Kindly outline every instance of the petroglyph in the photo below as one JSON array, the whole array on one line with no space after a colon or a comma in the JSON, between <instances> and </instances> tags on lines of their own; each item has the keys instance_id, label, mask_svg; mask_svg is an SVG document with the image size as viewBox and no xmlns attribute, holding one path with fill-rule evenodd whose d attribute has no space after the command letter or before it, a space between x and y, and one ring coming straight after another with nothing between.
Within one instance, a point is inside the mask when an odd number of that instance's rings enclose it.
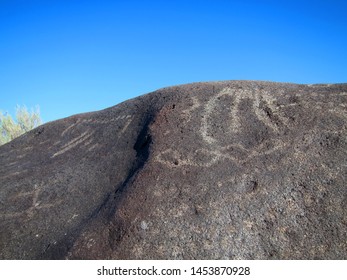
<instances>
[{"instance_id":1,"label":"petroglyph","mask_svg":"<svg viewBox=\"0 0 347 280\"><path fill-rule=\"evenodd\" d=\"M161 163L171 167L184 166L200 166L209 167L221 160L230 160L237 164L242 164L259 156L269 155L277 151L285 149L289 145L281 135L283 131L293 130L293 126L283 110L286 108L300 106L303 108L310 107L310 101L303 99L301 92L293 94L291 98L299 98L298 101L279 105L275 94L261 88L257 91L246 89L225 88L217 94L213 96L205 103L203 108L204 116L201 121L200 134L203 140L207 145L202 149L197 149L195 154L180 153L178 150L168 149L156 156L156 160ZM271 136L250 147L246 146L243 142L234 139L242 139L239 135L243 133L244 128L242 124L243 110L243 106L247 103L250 107L252 112L261 125L266 126ZM319 107L319 103L327 112L336 114L342 117L346 114L344 103L337 105L333 102L316 102ZM191 120L194 111L202 106L197 97L191 96L191 107L182 111L187 121ZM215 134L220 137L221 133L214 133L214 127L220 125L224 132L231 137L229 142L222 142ZM226 122L222 124L216 124L216 119L222 119L218 117L222 114ZM282 89L277 92L279 96L285 92ZM199 156L205 159L199 161ZM170 132L164 132L165 135Z\"/></svg>"},{"instance_id":2,"label":"petroglyph","mask_svg":"<svg viewBox=\"0 0 347 280\"><path fill-rule=\"evenodd\" d=\"M288 119L280 114L279 108L275 105L276 99L269 93L263 90L258 92L245 89L242 90L226 88L208 101L205 107L205 117L202 122L201 129L201 133L202 139L210 145L213 144L214 154L217 150L221 157L233 160L237 158L225 152L231 150L231 148L235 148L240 151L244 151L244 159L239 162L243 162L254 156L260 155L269 154L281 148L285 147L286 143L274 138L266 142L267 141L260 143L252 149L247 148L240 141L239 143L235 142L227 145L220 143L216 137L214 137L211 129L214 124L215 114L219 114L220 108L227 106L229 106L228 111L230 112L226 115L225 119L227 123L226 132L231 135L236 135L241 132L243 129L240 118L241 113L240 108L240 104L244 101L251 102L252 110L255 115L260 122L271 130L276 135L279 131L279 125L284 129L288 128ZM220 113L221 114L225 114L225 110Z\"/></svg>"},{"instance_id":3,"label":"petroglyph","mask_svg":"<svg viewBox=\"0 0 347 280\"><path fill-rule=\"evenodd\" d=\"M89 139L84 142L83 145L84 146L88 146L94 142L96 140L91 137L89 137Z\"/></svg>"},{"instance_id":4,"label":"petroglyph","mask_svg":"<svg viewBox=\"0 0 347 280\"><path fill-rule=\"evenodd\" d=\"M224 159L232 161L238 165L244 164L245 163L260 155L268 155L276 151L284 148L287 144L274 139L273 148L269 149L265 147L267 143L260 144L257 150L252 150L244 148L241 144L233 144L215 149L210 150L205 148L197 149L194 154L179 153L179 151L171 149L168 149L156 156L155 160L158 162L171 168L175 168L183 166L210 167L219 161Z\"/></svg>"},{"instance_id":5,"label":"petroglyph","mask_svg":"<svg viewBox=\"0 0 347 280\"><path fill-rule=\"evenodd\" d=\"M41 185L35 184L32 191L22 192L11 197L9 197L10 202L11 201L22 201L22 199L26 200L26 199L31 197L31 202L29 207L23 211L13 212L5 213L7 212L0 213L0 217L7 219L23 216L30 218L32 218L35 214L37 210L38 212L41 208L42 209L54 207L64 202L60 199L53 201L48 202L50 203L40 201L40 196L45 186Z\"/></svg>"},{"instance_id":6,"label":"petroglyph","mask_svg":"<svg viewBox=\"0 0 347 280\"><path fill-rule=\"evenodd\" d=\"M26 147L22 150L25 152L29 152L33 150L33 147L31 146L27 146L29 147Z\"/></svg>"},{"instance_id":7,"label":"petroglyph","mask_svg":"<svg viewBox=\"0 0 347 280\"><path fill-rule=\"evenodd\" d=\"M257 93L254 94L254 98L253 107L254 112L257 116L259 120L260 120L274 131L277 132L279 131L278 124L275 122L270 121L270 118L273 118L273 113L274 115L277 111L278 113L277 108L272 104L274 104L276 100L265 92L263 91L261 95ZM287 123L285 119L280 117L281 116L277 115L275 116L279 119L281 119L281 123L287 124L285 123ZM264 109L260 109L263 105Z\"/></svg>"},{"instance_id":8,"label":"petroglyph","mask_svg":"<svg viewBox=\"0 0 347 280\"><path fill-rule=\"evenodd\" d=\"M116 123L121 122L125 122L122 127L118 134L117 139L121 138L125 131L127 130L133 119L133 115L120 115L115 117L107 119L96 119L92 118L81 120L79 117L76 122L68 126L61 134L61 137L73 131L82 125L102 125ZM85 131L80 135L74 138L66 143L55 152L51 157L52 158L59 156L76 147L83 144L84 147L91 146L87 148L88 153L97 148L100 145L94 143L95 139L93 137L94 132L91 132L91 127ZM57 147L63 141L59 140L52 145Z\"/></svg>"},{"instance_id":9,"label":"petroglyph","mask_svg":"<svg viewBox=\"0 0 347 280\"><path fill-rule=\"evenodd\" d=\"M98 125L102 125L109 124L113 123L117 121L128 120L132 118L132 115L121 115L114 117L110 118L106 118L102 119L94 118L83 119L79 118L73 123L66 128L61 134L62 137L68 133L74 130L78 127L82 125L91 125L89 124Z\"/></svg>"},{"instance_id":10,"label":"petroglyph","mask_svg":"<svg viewBox=\"0 0 347 280\"><path fill-rule=\"evenodd\" d=\"M132 116L127 116L125 117L127 120L120 132L119 131L118 138L120 138L122 136L127 129L130 124L133 120L131 117Z\"/></svg>"},{"instance_id":11,"label":"petroglyph","mask_svg":"<svg viewBox=\"0 0 347 280\"><path fill-rule=\"evenodd\" d=\"M68 223L72 221L78 217L80 215L78 214L73 214L71 218L67 221Z\"/></svg>"},{"instance_id":12,"label":"petroglyph","mask_svg":"<svg viewBox=\"0 0 347 280\"><path fill-rule=\"evenodd\" d=\"M228 81L174 87L158 91L105 110L75 116L43 125L42 133L31 132L0 148L0 259L7 259L195 259L346 259L346 198L345 177L347 164L346 147L346 85L308 87L302 85L239 81Z\"/></svg>"},{"instance_id":13,"label":"petroglyph","mask_svg":"<svg viewBox=\"0 0 347 280\"><path fill-rule=\"evenodd\" d=\"M202 122L201 133L203 140L210 144L218 142L217 140L210 131L214 119L213 114L219 114L219 110L224 106L229 106L228 110L229 112L225 119L228 123L228 132L233 133L238 133L242 128L240 117L240 103L243 101L251 101L253 110L254 113L261 122L275 132L278 132L278 124L270 119L277 119L278 122L285 126L287 123L287 119L279 114L280 113L275 105L276 99L271 94L266 91L253 91L245 89L241 90L226 88L208 101L205 106L205 117ZM224 96L233 98L231 99L222 98Z\"/></svg>"},{"instance_id":14,"label":"petroglyph","mask_svg":"<svg viewBox=\"0 0 347 280\"><path fill-rule=\"evenodd\" d=\"M117 121L123 120L127 120L133 117L132 115L119 115L111 118L99 119L94 119L92 118L84 120L89 124L106 124L113 123Z\"/></svg>"},{"instance_id":15,"label":"petroglyph","mask_svg":"<svg viewBox=\"0 0 347 280\"><path fill-rule=\"evenodd\" d=\"M85 141L94 134L88 130L87 130L84 132L79 136L73 139L61 147L61 150L60 150L52 155L52 158L62 154L75 147L79 144Z\"/></svg>"},{"instance_id":16,"label":"petroglyph","mask_svg":"<svg viewBox=\"0 0 347 280\"><path fill-rule=\"evenodd\" d=\"M287 119L281 115L279 107L275 105L277 100L267 91L254 92L246 89L240 90L236 89L226 88L211 98L205 103L204 110L204 117L201 121L200 134L203 140L208 144L205 148L196 150L194 154L181 154L176 150L168 149L164 151L156 157L157 161L170 167L185 166L200 166L209 167L221 160L225 159L230 160L238 164L244 163L257 156L270 154L288 145L281 140L274 138L263 142L252 148L247 148L242 142L238 142L234 140L228 143L222 143L214 136L212 127L215 125L215 121L219 114L223 114L226 124L224 124L227 135L238 135L243 129L240 117L240 105L244 100L251 101L251 108L258 120L272 131L276 135L279 131L279 124L283 128L287 128ZM191 118L192 111L200 107L201 105L196 97L192 97L193 104L192 107L182 111Z\"/></svg>"},{"instance_id":17,"label":"petroglyph","mask_svg":"<svg viewBox=\"0 0 347 280\"><path fill-rule=\"evenodd\" d=\"M190 107L182 111L183 115L186 119L187 122L191 120L192 115L193 111L194 111L200 107L201 105L201 104L197 98L198 97L192 96L191 99L192 105L191 103Z\"/></svg>"},{"instance_id":18,"label":"petroglyph","mask_svg":"<svg viewBox=\"0 0 347 280\"><path fill-rule=\"evenodd\" d=\"M211 151L204 148L198 149L193 153L187 154L179 153L179 151L169 148L156 156L156 161L170 167L190 166L203 167L208 167L212 166L215 162L223 156L222 154L217 151Z\"/></svg>"},{"instance_id":19,"label":"petroglyph","mask_svg":"<svg viewBox=\"0 0 347 280\"><path fill-rule=\"evenodd\" d=\"M76 126L81 122L81 119L77 119L77 121L66 128L61 134L61 136L63 136L70 130Z\"/></svg>"},{"instance_id":20,"label":"petroglyph","mask_svg":"<svg viewBox=\"0 0 347 280\"><path fill-rule=\"evenodd\" d=\"M90 152L94 150L101 145L98 143L97 143L93 145L88 148L87 151Z\"/></svg>"}]
</instances>

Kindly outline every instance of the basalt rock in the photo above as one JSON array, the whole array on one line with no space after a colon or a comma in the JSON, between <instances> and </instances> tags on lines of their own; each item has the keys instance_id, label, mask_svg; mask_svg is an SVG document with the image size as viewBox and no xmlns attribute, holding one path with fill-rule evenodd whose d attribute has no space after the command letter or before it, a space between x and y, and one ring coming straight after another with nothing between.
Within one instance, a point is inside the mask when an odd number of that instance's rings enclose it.
<instances>
[{"instance_id":1,"label":"basalt rock","mask_svg":"<svg viewBox=\"0 0 347 280\"><path fill-rule=\"evenodd\" d=\"M231 82L198 83L162 89L101 111L77 115L45 124L0 147L0 259L347 259L347 84L319 85L303 85L265 82L229 81Z\"/></svg>"}]
</instances>

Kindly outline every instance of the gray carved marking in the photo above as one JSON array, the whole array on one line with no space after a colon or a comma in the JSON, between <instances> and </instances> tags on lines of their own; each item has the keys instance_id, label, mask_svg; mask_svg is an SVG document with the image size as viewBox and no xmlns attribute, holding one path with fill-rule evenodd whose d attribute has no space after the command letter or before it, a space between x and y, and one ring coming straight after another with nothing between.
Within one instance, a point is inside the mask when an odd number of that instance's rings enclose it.
<instances>
[{"instance_id":1,"label":"gray carved marking","mask_svg":"<svg viewBox=\"0 0 347 280\"><path fill-rule=\"evenodd\" d=\"M13 218L22 216L32 219L35 214L35 212L40 210L41 209L55 207L63 202L61 199L49 202L50 203L40 201L39 197L44 187L40 185L35 184L32 191L25 192L21 192L15 196L9 198L10 202L12 200L22 199L22 198L31 200L31 204L25 211L4 213L0 213L0 217L3 218Z\"/></svg>"},{"instance_id":2,"label":"gray carved marking","mask_svg":"<svg viewBox=\"0 0 347 280\"><path fill-rule=\"evenodd\" d=\"M347 85L303 85L245 81L227 81L212 83L199 83L165 88L101 111L81 114L46 124L5 145L0 147L0 259L347 259L347 191L346 187L347 161Z\"/></svg>"},{"instance_id":3,"label":"gray carved marking","mask_svg":"<svg viewBox=\"0 0 347 280\"><path fill-rule=\"evenodd\" d=\"M281 116L280 108L275 106L276 99L266 91L256 92L255 93L249 90L235 90L231 88L226 88L209 99L205 104L201 104L195 96L191 97L193 104L190 108L182 111L187 116L186 121L189 122L192 117L191 113L198 108L202 107L204 114L200 129L200 134L202 138L208 145L212 145L213 149L197 149L194 154L206 154L209 159L202 164L192 157L180 160L180 165L195 166L203 166L208 167L214 164L220 159L227 159L235 161L236 157L226 151L235 148L246 153L246 157L241 162L241 163L258 155L270 154L286 146L285 142L278 139L272 139L272 148L265 147L267 143L262 143L254 149L250 150L245 147L240 143L236 143L225 145L218 143L218 141L211 133L211 124L215 118L214 114L218 114L218 109L224 101L219 99L224 96L232 97L232 103L224 104L231 107L228 108L228 115L224 116L227 123L229 133L237 134L242 128L239 117L239 105L242 100L247 99L252 99L252 109L259 120L266 126L275 132L278 132L278 125L270 121L264 110L260 110L260 103L263 102L279 120L284 128L287 128L288 120L283 116ZM172 167L176 167L172 160L164 160L167 157L172 153L171 157L182 158L177 150L167 149L157 156L157 161ZM287 106L295 106L298 104L294 103Z\"/></svg>"}]
</instances>

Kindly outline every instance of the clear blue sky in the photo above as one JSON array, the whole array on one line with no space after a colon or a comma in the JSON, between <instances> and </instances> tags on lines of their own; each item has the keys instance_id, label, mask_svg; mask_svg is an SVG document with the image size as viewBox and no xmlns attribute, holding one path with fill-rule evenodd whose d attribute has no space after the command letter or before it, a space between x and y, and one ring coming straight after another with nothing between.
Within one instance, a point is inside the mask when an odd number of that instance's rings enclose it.
<instances>
[{"instance_id":1,"label":"clear blue sky","mask_svg":"<svg viewBox=\"0 0 347 280\"><path fill-rule=\"evenodd\" d=\"M303 83L326 83L347 82L347 1L328 0L324 1L294 1L200 0L153 1L61 0L0 0L0 109L13 115L16 104L30 106L40 105L42 118L45 122L83 112L103 109L130 98L167 86L192 82L237 79L264 80Z\"/></svg>"}]
</instances>

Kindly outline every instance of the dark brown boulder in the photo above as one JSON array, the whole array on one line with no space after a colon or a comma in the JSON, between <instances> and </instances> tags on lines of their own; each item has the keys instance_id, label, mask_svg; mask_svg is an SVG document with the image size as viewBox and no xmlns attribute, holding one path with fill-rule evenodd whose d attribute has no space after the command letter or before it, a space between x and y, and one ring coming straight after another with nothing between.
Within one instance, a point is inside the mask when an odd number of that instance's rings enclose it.
<instances>
[{"instance_id":1,"label":"dark brown boulder","mask_svg":"<svg viewBox=\"0 0 347 280\"><path fill-rule=\"evenodd\" d=\"M294 259L347 259L347 84L321 85L303 85L265 82L230 81L231 82L199 83L161 89L101 111L78 115L48 123L0 147L0 259Z\"/></svg>"}]
</instances>

